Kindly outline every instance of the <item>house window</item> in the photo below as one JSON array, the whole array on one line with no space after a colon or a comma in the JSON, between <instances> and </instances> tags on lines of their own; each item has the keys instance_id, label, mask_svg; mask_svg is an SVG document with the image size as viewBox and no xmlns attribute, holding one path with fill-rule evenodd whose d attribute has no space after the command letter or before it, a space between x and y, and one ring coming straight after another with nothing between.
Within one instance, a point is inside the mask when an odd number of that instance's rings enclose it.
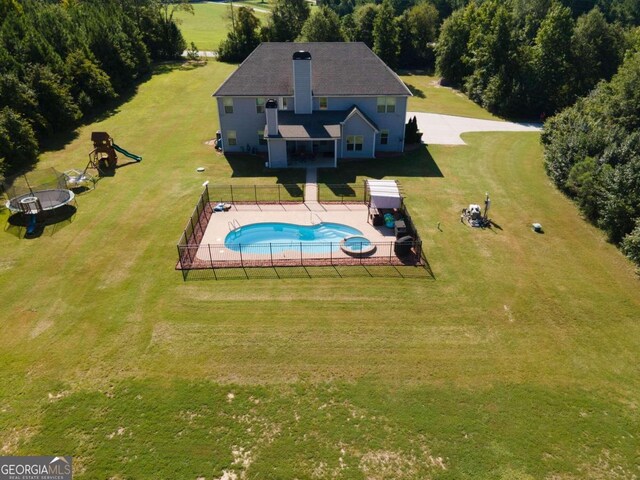
<instances>
[{"instance_id":1,"label":"house window","mask_svg":"<svg viewBox=\"0 0 640 480\"><path fill-rule=\"evenodd\" d=\"M263 113L264 113L265 107L265 100L266 99L258 97L260 98L256 98L256 110L258 114Z\"/></svg>"},{"instance_id":2,"label":"house window","mask_svg":"<svg viewBox=\"0 0 640 480\"><path fill-rule=\"evenodd\" d=\"M259 130L258 133L258 140L259 145L267 145L267 141L264 137L264 132L263 130Z\"/></svg>"},{"instance_id":3,"label":"house window","mask_svg":"<svg viewBox=\"0 0 640 480\"><path fill-rule=\"evenodd\" d=\"M319 97L319 109L322 110L326 110L328 107L328 101L327 97Z\"/></svg>"},{"instance_id":4,"label":"house window","mask_svg":"<svg viewBox=\"0 0 640 480\"><path fill-rule=\"evenodd\" d=\"M389 131L387 130L381 130L380 133L380 144L383 145L387 145L388 143Z\"/></svg>"},{"instance_id":5,"label":"house window","mask_svg":"<svg viewBox=\"0 0 640 480\"><path fill-rule=\"evenodd\" d=\"M363 145L364 137L360 135L350 135L352 136L347 136L347 151L362 151L363 147Z\"/></svg>"},{"instance_id":6,"label":"house window","mask_svg":"<svg viewBox=\"0 0 640 480\"><path fill-rule=\"evenodd\" d=\"M288 98L286 97L281 97L281 109L284 110L288 110Z\"/></svg>"},{"instance_id":7,"label":"house window","mask_svg":"<svg viewBox=\"0 0 640 480\"><path fill-rule=\"evenodd\" d=\"M238 145L237 144L236 130L230 130L228 131L227 132L227 145L232 146Z\"/></svg>"},{"instance_id":8,"label":"house window","mask_svg":"<svg viewBox=\"0 0 640 480\"><path fill-rule=\"evenodd\" d=\"M233 112L233 98L223 98L224 112L226 114L232 114Z\"/></svg>"},{"instance_id":9,"label":"house window","mask_svg":"<svg viewBox=\"0 0 640 480\"><path fill-rule=\"evenodd\" d=\"M395 112L396 102L395 97L377 97L377 113L391 113Z\"/></svg>"}]
</instances>

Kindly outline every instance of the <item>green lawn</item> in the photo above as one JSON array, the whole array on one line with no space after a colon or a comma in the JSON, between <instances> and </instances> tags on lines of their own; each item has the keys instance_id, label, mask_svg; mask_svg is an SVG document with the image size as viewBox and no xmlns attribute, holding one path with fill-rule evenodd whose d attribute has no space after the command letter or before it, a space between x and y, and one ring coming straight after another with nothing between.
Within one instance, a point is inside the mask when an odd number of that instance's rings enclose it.
<instances>
[{"instance_id":1,"label":"green lawn","mask_svg":"<svg viewBox=\"0 0 640 480\"><path fill-rule=\"evenodd\" d=\"M180 28L188 45L193 41L200 50L208 50L217 51L221 41L225 39L230 25L231 25L229 3L208 3L193 3L194 15L188 14L184 12L177 12L175 16L179 23ZM253 0L242 3L261 10L266 9L266 5L262 5L259 0ZM259 11L254 11L255 14L264 24L269 14Z\"/></svg>"},{"instance_id":2,"label":"green lawn","mask_svg":"<svg viewBox=\"0 0 640 480\"><path fill-rule=\"evenodd\" d=\"M250 160L229 161L205 144L217 131L217 116L211 94L234 68L211 61L207 66L192 69L166 66L107 118L82 128L60 150L44 153L41 167L83 167L91 150L90 131L107 130L120 146L145 158L100 181L96 189L79 197L77 214L67 226L34 240L17 239L9 230L0 235L0 287L4 293L0 334L0 441L3 454L72 454L78 478L222 478L261 478L526 479L630 479L639 476L640 342L640 290L631 263L580 217L575 206L554 189L544 172L537 133L466 134L464 147L433 146L405 157L352 165L321 175L321 182L359 181L366 176L400 179L436 279L422 274L400 276L395 270L322 269L249 272L251 279L187 281L175 269L177 241L205 181L241 184L301 180L299 175L252 169ZM450 90L431 87L429 78L412 77L412 84L424 90L427 99L413 99L410 108L428 109L437 90L439 112L488 116ZM470 202L482 203L485 191L491 192L494 230L474 230L459 223L459 210ZM543 223L545 234L534 234L529 227L534 220Z\"/></svg>"},{"instance_id":3,"label":"green lawn","mask_svg":"<svg viewBox=\"0 0 640 480\"><path fill-rule=\"evenodd\" d=\"M467 97L462 93L447 87L443 87L439 85L439 78L429 75L410 72L404 72L400 76L410 89L414 96L409 99L409 110L461 116L493 120L499 120L499 119L476 104L469 101Z\"/></svg>"}]
</instances>

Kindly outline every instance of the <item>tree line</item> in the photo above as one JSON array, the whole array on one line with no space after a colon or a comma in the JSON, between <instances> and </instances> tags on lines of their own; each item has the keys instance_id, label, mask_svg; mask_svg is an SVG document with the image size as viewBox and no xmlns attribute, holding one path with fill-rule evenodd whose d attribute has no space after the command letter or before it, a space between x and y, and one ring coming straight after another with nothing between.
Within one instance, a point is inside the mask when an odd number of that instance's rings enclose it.
<instances>
[{"instance_id":1,"label":"tree line","mask_svg":"<svg viewBox=\"0 0 640 480\"><path fill-rule=\"evenodd\" d=\"M428 67L435 62L434 47L437 36L441 13L432 1L406 0L402 3L386 0L379 4L367 3L343 9L339 3L323 2L312 12L306 0L275 0L270 18L264 26L248 7L238 7L230 32L219 48L219 60L229 62L241 62L261 41L285 42L289 41L326 42L358 41L366 44L391 67L410 68ZM445 0L441 0L442 5L451 5Z\"/></svg>"},{"instance_id":2,"label":"tree line","mask_svg":"<svg viewBox=\"0 0 640 480\"><path fill-rule=\"evenodd\" d=\"M604 230L612 243L620 246L625 253L640 266L640 35L636 35L636 45L628 51L624 63L609 82L602 82L591 93L549 120L545 123L542 138L547 172L558 187L576 201L586 218Z\"/></svg>"},{"instance_id":3,"label":"tree line","mask_svg":"<svg viewBox=\"0 0 640 480\"><path fill-rule=\"evenodd\" d=\"M507 116L532 117L549 116L570 105L594 88L601 79L608 80L617 70L630 43L630 30L618 22L611 22L597 6L576 18L570 8L555 0L517 0L505 2L500 0L487 0L481 3L472 2L463 9L456 10L442 25L437 45L437 68L444 82L461 89L473 100L494 113Z\"/></svg>"},{"instance_id":4,"label":"tree line","mask_svg":"<svg viewBox=\"0 0 640 480\"><path fill-rule=\"evenodd\" d=\"M438 68L445 81L466 91L473 100L500 114L524 113L528 115L550 113L571 103L572 99L594 87L593 78L610 78L621 61L626 27L640 24L640 1L627 0L318 0L319 7L312 11L306 0L274 0L271 16L264 26L248 7L241 7L234 15L230 32L219 48L220 60L230 62L240 62L262 41L308 41L312 42L361 41L368 45L392 68L433 68L437 57ZM557 77L564 83L548 101L541 92L545 84ZM575 65L582 66L589 76L575 75L582 82L573 89L567 73ZM579 63L576 59L587 54L590 61L597 63L595 73L590 73L592 65ZM592 46L597 48L596 54L591 53Z\"/></svg>"},{"instance_id":5,"label":"tree line","mask_svg":"<svg viewBox=\"0 0 640 480\"><path fill-rule=\"evenodd\" d=\"M149 72L153 61L179 57L185 47L185 42L173 18L176 8L193 10L187 2L172 4L158 0L64 0L60 2L39 0L0 0L0 174L7 176L31 167L36 163L40 145L47 137L73 128L84 118L105 108L109 102L127 91Z\"/></svg>"}]
</instances>

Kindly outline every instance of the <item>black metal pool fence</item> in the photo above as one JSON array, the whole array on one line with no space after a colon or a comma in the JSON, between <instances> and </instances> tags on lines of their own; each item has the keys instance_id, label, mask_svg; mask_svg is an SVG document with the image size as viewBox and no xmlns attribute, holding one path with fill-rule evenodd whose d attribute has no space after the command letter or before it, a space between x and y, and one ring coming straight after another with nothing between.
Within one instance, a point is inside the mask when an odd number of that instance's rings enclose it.
<instances>
[{"instance_id":1,"label":"black metal pool fence","mask_svg":"<svg viewBox=\"0 0 640 480\"><path fill-rule=\"evenodd\" d=\"M300 203L304 202L304 185L294 184L252 185L227 185L211 184L206 186L211 202L247 203Z\"/></svg>"},{"instance_id":2,"label":"black metal pool fence","mask_svg":"<svg viewBox=\"0 0 640 480\"><path fill-rule=\"evenodd\" d=\"M246 185L230 185L208 184L211 202L248 203L304 203L305 184ZM322 203L366 203L366 191L365 184L329 184L319 183L318 188L318 201Z\"/></svg>"},{"instance_id":3,"label":"black metal pool fence","mask_svg":"<svg viewBox=\"0 0 640 480\"><path fill-rule=\"evenodd\" d=\"M208 184L202 192L177 245L178 255L177 269L182 270L185 277L189 270L232 268L294 266L396 265L429 265L423 250L423 243L408 212L403 205L401 213L406 225L406 235L411 238L384 242L369 242L375 247L370 255L350 254L343 253L339 242L332 242L308 244L300 242L291 242L256 245L236 245L234 250L230 250L223 244L202 244L201 242L217 203L231 202L231 194L233 190L235 203L253 203L257 195L248 200L241 201L236 198L247 198L247 194L238 197L237 192L261 192L261 203L290 203L279 194L277 189L271 189L272 194L280 195L276 197L267 197L261 187L247 186L241 187L237 186L222 188L215 186L215 193L211 193ZM365 203L362 201L350 203Z\"/></svg>"}]
</instances>

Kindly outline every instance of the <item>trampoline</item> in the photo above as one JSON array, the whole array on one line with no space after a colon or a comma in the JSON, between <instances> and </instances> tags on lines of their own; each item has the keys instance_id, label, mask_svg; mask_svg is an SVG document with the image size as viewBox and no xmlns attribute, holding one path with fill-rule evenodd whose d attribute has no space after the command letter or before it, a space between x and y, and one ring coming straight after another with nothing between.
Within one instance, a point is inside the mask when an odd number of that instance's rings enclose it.
<instances>
[{"instance_id":1,"label":"trampoline","mask_svg":"<svg viewBox=\"0 0 640 480\"><path fill-rule=\"evenodd\" d=\"M49 189L36 191L26 193L12 198L6 202L6 206L12 213L19 213L34 214L43 211L51 211L64 206L68 204L74 200L75 195L71 190L63 189Z\"/></svg>"}]
</instances>

